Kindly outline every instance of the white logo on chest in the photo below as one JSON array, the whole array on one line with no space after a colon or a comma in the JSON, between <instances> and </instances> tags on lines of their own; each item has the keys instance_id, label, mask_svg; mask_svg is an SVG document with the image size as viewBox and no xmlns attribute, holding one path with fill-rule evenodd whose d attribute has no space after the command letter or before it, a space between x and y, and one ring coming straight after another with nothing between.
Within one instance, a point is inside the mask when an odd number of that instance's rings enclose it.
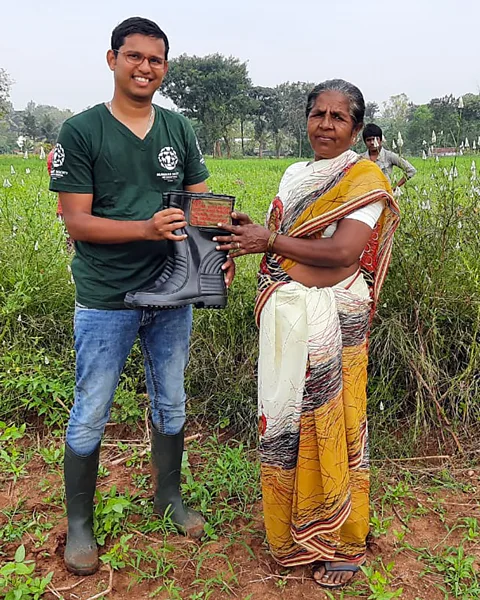
<instances>
[{"instance_id":1,"label":"white logo on chest","mask_svg":"<svg viewBox=\"0 0 480 600\"><path fill-rule=\"evenodd\" d=\"M171 171L175 169L178 163L178 157L173 147L165 147L158 153L158 159L161 166L167 170Z\"/></svg>"}]
</instances>

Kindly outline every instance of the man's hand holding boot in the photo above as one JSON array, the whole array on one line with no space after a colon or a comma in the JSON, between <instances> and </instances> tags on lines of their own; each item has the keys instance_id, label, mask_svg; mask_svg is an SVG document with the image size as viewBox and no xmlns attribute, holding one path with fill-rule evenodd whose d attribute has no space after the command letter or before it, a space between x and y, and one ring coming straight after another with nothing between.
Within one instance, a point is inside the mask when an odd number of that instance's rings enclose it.
<instances>
[{"instance_id":1,"label":"man's hand holding boot","mask_svg":"<svg viewBox=\"0 0 480 600\"><path fill-rule=\"evenodd\" d=\"M173 232L187 226L184 213L181 209L175 208L168 208L154 213L153 217L145 222L145 239L150 240L162 240L181 241L187 238L186 234L177 235Z\"/></svg>"}]
</instances>

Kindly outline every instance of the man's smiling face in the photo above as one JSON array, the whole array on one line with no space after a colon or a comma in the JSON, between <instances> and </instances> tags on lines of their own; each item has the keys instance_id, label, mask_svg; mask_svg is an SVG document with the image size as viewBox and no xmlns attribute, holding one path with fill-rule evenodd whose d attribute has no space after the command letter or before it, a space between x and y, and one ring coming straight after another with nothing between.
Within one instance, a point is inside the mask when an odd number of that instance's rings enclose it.
<instances>
[{"instance_id":1,"label":"man's smiling face","mask_svg":"<svg viewBox=\"0 0 480 600\"><path fill-rule=\"evenodd\" d=\"M114 74L116 88L126 96L136 100L143 100L152 97L161 84L168 70L168 64L165 58L165 44L163 39L137 34L133 34L126 37L124 43L117 51L109 50L107 54L107 61ZM144 60L138 64L132 64L140 61L143 56Z\"/></svg>"}]
</instances>

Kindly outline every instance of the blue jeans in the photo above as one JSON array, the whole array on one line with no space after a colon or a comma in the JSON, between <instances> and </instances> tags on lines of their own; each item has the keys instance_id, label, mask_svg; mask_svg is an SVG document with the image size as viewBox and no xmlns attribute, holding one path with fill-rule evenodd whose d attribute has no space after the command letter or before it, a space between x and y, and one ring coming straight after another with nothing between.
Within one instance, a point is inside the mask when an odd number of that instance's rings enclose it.
<instances>
[{"instance_id":1,"label":"blue jeans","mask_svg":"<svg viewBox=\"0 0 480 600\"><path fill-rule=\"evenodd\" d=\"M76 358L76 380L74 405L71 411L66 436L66 440L71 449L80 456L87 456L95 449L101 440L105 426L108 421L115 391L123 368L136 338L139 334L144 360L147 388L151 406L151 415L154 426L163 434L174 435L180 432L185 421L184 371L188 361L189 344L192 322L192 311L190 306L177 309L156 311L148 310L109 310L89 309L77 305L75 310L74 331Z\"/></svg>"}]
</instances>

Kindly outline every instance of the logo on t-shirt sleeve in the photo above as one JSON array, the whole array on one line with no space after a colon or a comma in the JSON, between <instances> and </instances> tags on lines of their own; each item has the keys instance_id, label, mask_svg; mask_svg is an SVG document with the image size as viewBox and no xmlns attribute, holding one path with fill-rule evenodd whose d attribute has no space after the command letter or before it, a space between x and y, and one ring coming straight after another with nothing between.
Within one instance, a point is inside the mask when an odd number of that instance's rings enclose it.
<instances>
[{"instance_id":1,"label":"logo on t-shirt sleeve","mask_svg":"<svg viewBox=\"0 0 480 600\"><path fill-rule=\"evenodd\" d=\"M173 171L176 167L178 163L178 157L176 152L173 147L165 147L161 149L158 155L159 162L162 167L169 171Z\"/></svg>"},{"instance_id":2,"label":"logo on t-shirt sleeve","mask_svg":"<svg viewBox=\"0 0 480 600\"><path fill-rule=\"evenodd\" d=\"M65 158L65 152L61 144L57 143L54 148L54 151L52 161L52 165L54 168L58 168L62 166L64 162Z\"/></svg>"},{"instance_id":3,"label":"logo on t-shirt sleeve","mask_svg":"<svg viewBox=\"0 0 480 600\"><path fill-rule=\"evenodd\" d=\"M197 138L195 138L197 150L198 150L200 163L204 165L205 164L205 160L199 143Z\"/></svg>"}]
</instances>

